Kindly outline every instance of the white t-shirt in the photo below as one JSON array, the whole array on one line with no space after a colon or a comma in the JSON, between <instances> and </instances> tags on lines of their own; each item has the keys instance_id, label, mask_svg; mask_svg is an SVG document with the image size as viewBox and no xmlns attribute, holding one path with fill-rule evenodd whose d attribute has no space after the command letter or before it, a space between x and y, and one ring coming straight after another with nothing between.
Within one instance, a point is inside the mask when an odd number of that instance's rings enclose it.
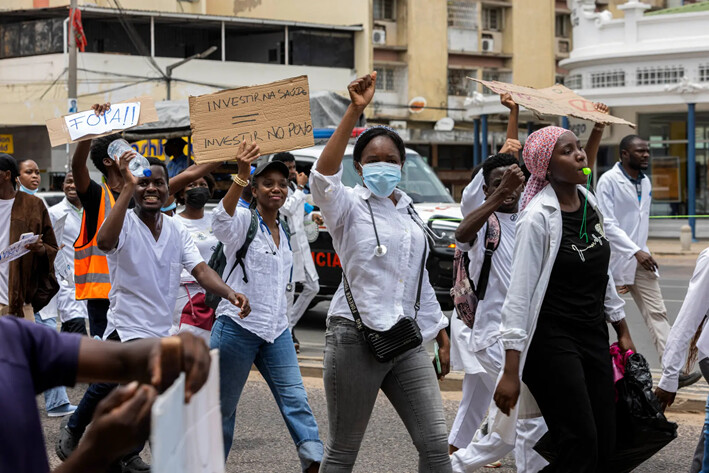
<instances>
[{"instance_id":1,"label":"white t-shirt","mask_svg":"<svg viewBox=\"0 0 709 473\"><path fill-rule=\"evenodd\" d=\"M204 261L209 261L218 243L218 239L214 236L212 228L212 213L206 211L202 219L188 219L183 217L178 214L174 217L177 221L181 223L190 234L201 256ZM186 271L183 271L181 277L181 284L196 282L193 276Z\"/></svg>"},{"instance_id":2,"label":"white t-shirt","mask_svg":"<svg viewBox=\"0 0 709 473\"><path fill-rule=\"evenodd\" d=\"M116 248L107 253L110 276L111 288L109 295L110 306L107 315L108 322L104 338L117 329L121 341L126 341L139 338L162 337L169 335L182 269L190 272L203 260L189 232L180 224L171 218L163 216L162 230L157 242L148 227L142 222L134 211L130 210L126 215Z\"/></svg>"},{"instance_id":3,"label":"white t-shirt","mask_svg":"<svg viewBox=\"0 0 709 473\"><path fill-rule=\"evenodd\" d=\"M15 198L10 199L0 199L0 250L4 249L9 246L11 217L11 212ZM9 263L0 264L0 304L8 305L9 301L8 287L9 283Z\"/></svg>"}]
</instances>

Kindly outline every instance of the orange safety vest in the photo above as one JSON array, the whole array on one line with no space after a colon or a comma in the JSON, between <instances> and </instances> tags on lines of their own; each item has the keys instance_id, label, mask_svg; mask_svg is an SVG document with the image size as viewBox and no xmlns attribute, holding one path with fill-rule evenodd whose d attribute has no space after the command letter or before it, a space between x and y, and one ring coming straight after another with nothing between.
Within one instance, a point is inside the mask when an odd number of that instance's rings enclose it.
<instances>
[{"instance_id":1,"label":"orange safety vest","mask_svg":"<svg viewBox=\"0 0 709 473\"><path fill-rule=\"evenodd\" d=\"M80 233L74 244L75 252L74 260L75 266L75 284L77 300L94 299L107 299L111 288L109 274L109 270L106 255L97 247L97 235L100 227L115 203L113 195L106 183L102 183L102 192L96 228L94 230L92 239L87 242L87 217L85 211L83 214Z\"/></svg>"}]
</instances>

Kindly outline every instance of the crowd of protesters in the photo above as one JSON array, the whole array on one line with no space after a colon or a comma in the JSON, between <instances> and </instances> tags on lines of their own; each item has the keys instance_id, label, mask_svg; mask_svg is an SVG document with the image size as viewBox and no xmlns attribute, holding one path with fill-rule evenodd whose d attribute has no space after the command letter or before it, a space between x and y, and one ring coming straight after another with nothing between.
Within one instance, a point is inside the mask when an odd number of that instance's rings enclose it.
<instances>
[{"instance_id":1,"label":"crowd of protesters","mask_svg":"<svg viewBox=\"0 0 709 473\"><path fill-rule=\"evenodd\" d=\"M355 124L375 96L375 72L349 84L350 105L309 175L297 172L294 155L285 152L263 160L256 144L241 143L234 155L238 169L226 194L213 211L204 210L216 187L211 173L223 163L193 164L180 139L167 141L168 162L148 157L149 172L137 177L129 168L137 152L109 155L109 145L119 134L79 142L63 184L64 199L49 209L37 195L41 176L36 162L0 153L0 249L34 235L23 256L0 264L0 333L0 408L7 418L0 430L1 471L48 472L49 467L34 395L44 393L47 416L64 416L55 450L62 463L57 472L101 471L146 472L151 470L140 455L149 431L150 406L175 375L161 369L161 355L176 343L181 346L182 369L187 372L187 399L204 384L209 368L208 347L219 349L221 412L225 459L232 449L239 401L253 364L263 375L281 412L304 472L352 472L380 389L395 408L418 452L419 472L468 472L493 465L513 450L518 472L613 472L616 446L616 394L608 325L614 327L620 354L635 352L620 294L631 293L650 332L664 371L655 395L663 409L673 403L677 389L690 384L709 373L709 342L702 331L709 309L707 249L700 255L677 321L671 327L660 291L658 265L647 247L651 192L648 142L635 134L621 140L619 161L591 187L590 178L604 125L596 124L585 148L571 130L553 126L541 127L520 144L517 135L518 106L508 93L500 99L510 111L507 139L501 150L475 169L461 201L463 218L456 232L456 260L475 292L474 308L458 305L448 320L429 281L426 263L434 234L417 213L410 196L398 188L406 160L403 138L387 126L368 127L354 144L353 165L362 183L350 188L343 184L343 157ZM327 442L323 443L300 375L295 327L320 289L304 226L313 222L327 227L344 272L328 311L323 370L328 426ZM462 399L451 429L447 428L438 381L452 369L463 371ZM691 471L709 471L709 435L701 434ZM65 387L91 381L77 407L69 402ZM555 454L543 457L533 447L543 438L549 438ZM103 177L98 183L89 176L88 157ZM95 104L94 113L105 114L111 104ZM433 361L424 344L435 340ZM608 113L606 105L595 104L597 112ZM303 288L296 299L296 282Z\"/></svg>"}]
</instances>

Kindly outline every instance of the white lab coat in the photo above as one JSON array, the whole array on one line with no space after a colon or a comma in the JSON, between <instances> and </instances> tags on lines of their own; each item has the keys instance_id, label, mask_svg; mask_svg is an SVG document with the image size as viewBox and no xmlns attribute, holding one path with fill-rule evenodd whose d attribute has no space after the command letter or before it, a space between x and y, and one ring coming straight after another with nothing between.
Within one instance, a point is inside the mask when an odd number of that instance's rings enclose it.
<instances>
[{"instance_id":1,"label":"white lab coat","mask_svg":"<svg viewBox=\"0 0 709 473\"><path fill-rule=\"evenodd\" d=\"M662 377L658 385L662 389L668 392L676 392L678 388L678 382L680 371L684 366L689 346L697 330L703 322L704 317L709 311L709 247L700 253L692 276L690 280L688 290L682 306L669 334L662 359ZM697 342L699 359L709 356L709 334L704 328Z\"/></svg>"},{"instance_id":2,"label":"white lab coat","mask_svg":"<svg viewBox=\"0 0 709 473\"><path fill-rule=\"evenodd\" d=\"M293 282L301 282L306 280L305 276L306 272L312 280L319 280L312 256L310 246L304 227L304 207L306 195L302 190L297 189L294 191L289 188L289 195L284 204L279 211L288 217L288 224L291 236L290 240L293 256Z\"/></svg>"},{"instance_id":3,"label":"white lab coat","mask_svg":"<svg viewBox=\"0 0 709 473\"><path fill-rule=\"evenodd\" d=\"M640 250L650 253L647 245L651 199L651 183L649 177L643 178L641 182L642 189L639 203L635 186L625 175L620 166L616 164L599 178L597 185L597 192L598 204L605 218L605 227L606 235L611 243L612 255L610 265L611 272L617 285L634 285L637 262L634 256Z\"/></svg>"},{"instance_id":4,"label":"white lab coat","mask_svg":"<svg viewBox=\"0 0 709 473\"><path fill-rule=\"evenodd\" d=\"M561 242L563 226L559 202L553 189L549 184L533 198L521 214L517 226L514 255L511 272L511 280L506 299L502 309L501 339L505 350L511 349L521 351L520 368L520 378L522 373L528 349L533 336L550 277ZM496 416L492 430L500 435L503 441L510 445L514 444L517 418L528 418L540 416L536 402L523 382L517 406L511 411L510 416L500 415ZM608 321L619 321L625 317L624 302L617 294L614 281L609 268L609 277L605 298L605 313ZM597 213L603 226L603 216L597 206L596 197L588 193L588 203ZM578 186L582 193L586 195L586 188Z\"/></svg>"}]
</instances>

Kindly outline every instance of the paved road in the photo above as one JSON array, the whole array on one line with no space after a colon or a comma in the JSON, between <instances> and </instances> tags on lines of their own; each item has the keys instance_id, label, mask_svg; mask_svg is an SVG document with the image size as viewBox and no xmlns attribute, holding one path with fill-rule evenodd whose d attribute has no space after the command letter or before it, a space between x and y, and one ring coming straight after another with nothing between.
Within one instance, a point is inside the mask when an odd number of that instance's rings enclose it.
<instances>
[{"instance_id":1,"label":"paved road","mask_svg":"<svg viewBox=\"0 0 709 473\"><path fill-rule=\"evenodd\" d=\"M693 258L662 257L657 259L660 266L661 284L662 291L671 323L676 318L686 294L688 283L693 271L694 265ZM322 302L310 310L296 327L296 333L301 343L301 356L306 359L317 359L322 357L324 346L324 332L328 303ZM659 380L661 366L659 357L638 309L631 297L627 295L623 296L626 301L626 315L636 348L647 358L656 380ZM705 399L709 393L709 386L702 380L694 386L685 389L684 393ZM615 342L615 334L611 328L610 333L610 340Z\"/></svg>"},{"instance_id":2,"label":"paved road","mask_svg":"<svg viewBox=\"0 0 709 473\"><path fill-rule=\"evenodd\" d=\"M297 472L299 468L295 450L268 388L258 375L254 374L246 387L239 407L237 428L234 448L227 464L227 472ZM417 472L417 454L400 420L384 396L379 397L355 468L355 472ZM703 413L670 413L667 417L679 423L679 438L635 471L643 473L666 472L687 472L704 417ZM675 318L684 297L693 266L690 260L679 263L674 259L660 259L663 292L671 319ZM296 329L302 344L301 357L315 360L322 357L324 340L323 336L327 304L320 304L311 311ZM659 361L647 331L633 302L628 301L627 314L638 351L645 353L653 369L659 368ZM326 407L322 381L316 378L306 378L306 386L313 410L320 426L322 440L327 439ZM52 450L59 426L59 420L42 418L49 447L50 461L53 467L59 463ZM444 393L444 407L449 428L455 415L460 393ZM485 471L514 472L514 460L509 456L503 460L503 469ZM83 386L68 391L73 403L78 402L83 392ZM704 397L709 388L703 381L693 391ZM38 397L40 407L43 413L43 398ZM149 448L144 454L149 460Z\"/></svg>"},{"instance_id":3,"label":"paved road","mask_svg":"<svg viewBox=\"0 0 709 473\"><path fill-rule=\"evenodd\" d=\"M227 473L274 473L299 472L299 465L294 447L266 383L254 373L244 390L237 415L238 419L234 447L227 463ZM354 471L372 473L412 473L417 471L417 454L403 425L393 408L384 396L380 396L375 407ZM670 419L679 423L679 437L655 456L635 471L641 473L653 473L660 472L683 473L687 471L703 421L703 414L670 414ZM321 379L306 378L306 387L312 408L318 421L322 440L327 440L326 403ZM60 423L59 419L42 417L52 469L59 464L53 449ZM458 394L445 393L444 405L448 426L452 423L459 401ZM503 469L480 471L515 472L513 457L503 458ZM68 390L70 398L75 404L80 399L84 386ZM144 457L149 461L149 448L145 448ZM43 410L43 401L40 395L38 404Z\"/></svg>"}]
</instances>

